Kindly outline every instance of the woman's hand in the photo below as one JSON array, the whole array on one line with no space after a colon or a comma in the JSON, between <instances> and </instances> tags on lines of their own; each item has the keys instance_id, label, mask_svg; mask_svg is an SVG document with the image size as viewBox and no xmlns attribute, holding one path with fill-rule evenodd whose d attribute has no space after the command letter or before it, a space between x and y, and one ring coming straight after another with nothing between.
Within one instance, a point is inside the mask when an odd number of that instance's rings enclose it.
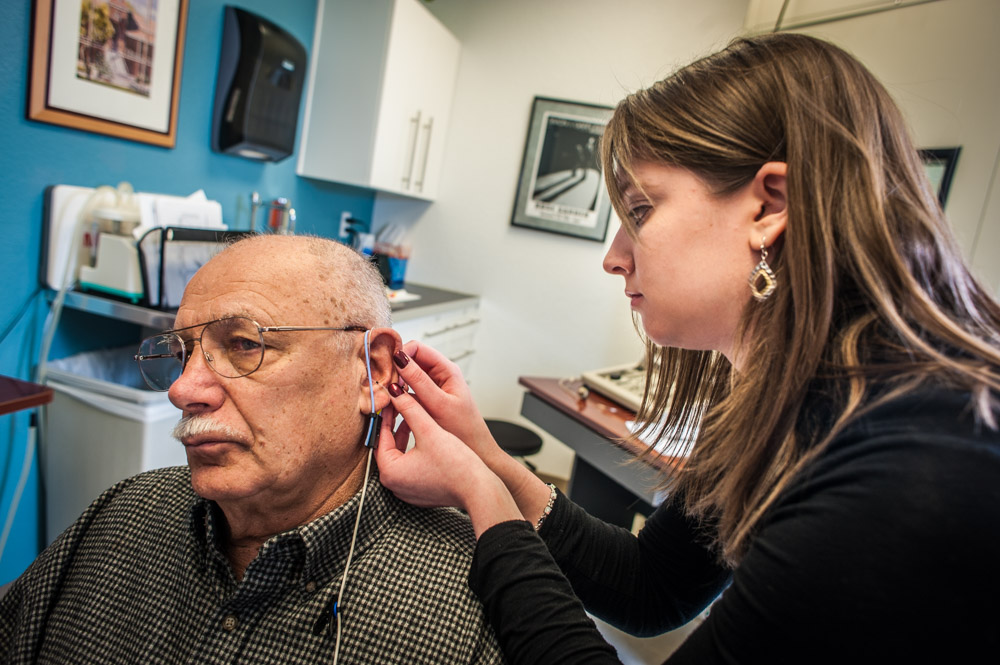
<instances>
[{"instance_id":1,"label":"woman's hand","mask_svg":"<svg viewBox=\"0 0 1000 665\"><path fill-rule=\"evenodd\" d=\"M442 428L454 435L468 446L491 467L504 454L493 438L469 391L467 382L456 365L432 347L411 340L393 355L401 379L413 390L415 399Z\"/></svg>"},{"instance_id":2,"label":"woman's hand","mask_svg":"<svg viewBox=\"0 0 1000 665\"><path fill-rule=\"evenodd\" d=\"M393 355L400 378L414 390L413 398L422 408L422 412L472 450L501 481L515 501L524 518L534 524L547 504L550 492L548 487L524 466L510 456L498 446L472 398L465 380L457 366L431 347L411 340ZM403 438L401 451L405 449L409 430ZM403 414L406 421L411 425L410 420Z\"/></svg>"},{"instance_id":3,"label":"woman's hand","mask_svg":"<svg viewBox=\"0 0 1000 665\"><path fill-rule=\"evenodd\" d=\"M470 516L477 537L488 528L503 521L523 519L516 503L502 482L479 458L474 452L455 436L438 425L412 395L405 392L396 384L390 384L389 391L392 403L384 415L376 455L381 483L402 500L417 506L453 506L462 508ZM392 428L397 411L404 419L394 433ZM407 451L411 431L414 439L414 446Z\"/></svg>"}]
</instances>

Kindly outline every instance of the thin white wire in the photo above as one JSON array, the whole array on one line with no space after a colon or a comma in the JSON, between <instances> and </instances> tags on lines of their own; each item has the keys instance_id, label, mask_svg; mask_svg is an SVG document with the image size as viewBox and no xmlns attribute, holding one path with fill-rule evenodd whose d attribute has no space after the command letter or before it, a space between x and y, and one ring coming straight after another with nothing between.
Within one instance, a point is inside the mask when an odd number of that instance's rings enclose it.
<instances>
[{"instance_id":1,"label":"thin white wire","mask_svg":"<svg viewBox=\"0 0 1000 665\"><path fill-rule=\"evenodd\" d=\"M73 229L72 238L63 275L63 282L53 301L50 312L45 323L43 337L39 353L39 359L36 367L34 382L45 383L48 356L61 315L65 299L69 291L74 287L78 280L79 254L83 241L85 224L101 196L109 192L116 193L115 189L105 185L97 188L89 194L79 213Z\"/></svg>"},{"instance_id":2,"label":"thin white wire","mask_svg":"<svg viewBox=\"0 0 1000 665\"><path fill-rule=\"evenodd\" d=\"M371 329L365 331L364 339L367 376L368 380L371 404L371 416L375 417L374 384L372 378L370 360L370 337ZM367 443L371 434L372 420L370 420L368 434L365 440Z\"/></svg>"},{"instance_id":3,"label":"thin white wire","mask_svg":"<svg viewBox=\"0 0 1000 665\"><path fill-rule=\"evenodd\" d=\"M360 499L350 546L340 586L334 611L336 620L336 637L333 664L337 665L339 654L339 647L341 636L341 610L340 606L356 541L357 534L361 516L374 448L374 446L369 449L364 482Z\"/></svg>"},{"instance_id":4,"label":"thin white wire","mask_svg":"<svg viewBox=\"0 0 1000 665\"><path fill-rule=\"evenodd\" d=\"M94 200L106 187L97 189L89 195L74 225L71 243L63 276L63 283L54 299L49 313L43 326L43 334L40 346L38 360L33 377L34 383L44 384L46 379L47 360L59 321L67 293L72 289L77 280L76 273L79 261L79 249L82 243L84 222ZM26 443L21 472L5 517L3 530L0 534L0 560L2 558L7 542L30 472L39 440L43 441L46 434L44 406L42 409L34 434L30 433Z\"/></svg>"},{"instance_id":5,"label":"thin white wire","mask_svg":"<svg viewBox=\"0 0 1000 665\"><path fill-rule=\"evenodd\" d=\"M12 496L10 507L7 513L2 533L0 536L0 558L2 558L22 494L25 488L32 464L34 458L36 433L32 433L29 428L28 440L26 442L26 448L23 460L23 464L17 485Z\"/></svg>"},{"instance_id":6,"label":"thin white wire","mask_svg":"<svg viewBox=\"0 0 1000 665\"><path fill-rule=\"evenodd\" d=\"M336 637L333 664L337 664L339 656L339 647L341 636L341 615L340 606L354 550L368 482L373 454L375 445L369 447L364 479L350 545L345 567L334 608L334 612L336 620ZM375 409L374 392L371 372L369 338L371 330L366 330L364 336L365 356L371 403L371 415L366 435L364 441L368 442L372 434L372 430L374 425Z\"/></svg>"}]
</instances>

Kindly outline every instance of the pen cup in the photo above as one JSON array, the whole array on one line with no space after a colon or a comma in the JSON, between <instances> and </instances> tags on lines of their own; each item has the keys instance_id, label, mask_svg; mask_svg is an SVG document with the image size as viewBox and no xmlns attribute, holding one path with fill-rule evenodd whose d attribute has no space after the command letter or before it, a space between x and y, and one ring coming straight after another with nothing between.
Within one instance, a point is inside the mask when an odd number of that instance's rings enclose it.
<instances>
[{"instance_id":1,"label":"pen cup","mask_svg":"<svg viewBox=\"0 0 1000 665\"><path fill-rule=\"evenodd\" d=\"M388 284L389 289L394 290L404 289L405 285L405 276L408 262L408 258L399 256L389 256L388 259L390 277Z\"/></svg>"},{"instance_id":2,"label":"pen cup","mask_svg":"<svg viewBox=\"0 0 1000 665\"><path fill-rule=\"evenodd\" d=\"M376 242L374 259L386 286L391 290L399 290L405 288L405 280L410 252L409 244L389 244Z\"/></svg>"}]
</instances>

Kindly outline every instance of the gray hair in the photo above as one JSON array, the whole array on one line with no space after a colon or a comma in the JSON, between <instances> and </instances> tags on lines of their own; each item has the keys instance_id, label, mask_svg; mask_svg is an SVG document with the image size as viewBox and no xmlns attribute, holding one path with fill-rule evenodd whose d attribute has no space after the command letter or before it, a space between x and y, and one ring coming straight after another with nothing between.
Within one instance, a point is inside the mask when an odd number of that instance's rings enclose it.
<instances>
[{"instance_id":1,"label":"gray hair","mask_svg":"<svg viewBox=\"0 0 1000 665\"><path fill-rule=\"evenodd\" d=\"M302 236L306 239L309 251L319 259L320 266L338 277L344 309L359 318L358 323L370 327L392 327L391 309L381 275L373 262L353 249L337 241L314 236Z\"/></svg>"},{"instance_id":2,"label":"gray hair","mask_svg":"<svg viewBox=\"0 0 1000 665\"><path fill-rule=\"evenodd\" d=\"M391 311L384 283L376 266L366 257L342 243L326 238L311 235L279 236L260 234L241 239L226 247L222 253L238 248L244 248L255 243L270 245L280 238L302 242L302 248L316 259L317 283L328 282L327 289L336 286L336 296L342 308L351 318L346 324L370 327L392 327Z\"/></svg>"}]
</instances>

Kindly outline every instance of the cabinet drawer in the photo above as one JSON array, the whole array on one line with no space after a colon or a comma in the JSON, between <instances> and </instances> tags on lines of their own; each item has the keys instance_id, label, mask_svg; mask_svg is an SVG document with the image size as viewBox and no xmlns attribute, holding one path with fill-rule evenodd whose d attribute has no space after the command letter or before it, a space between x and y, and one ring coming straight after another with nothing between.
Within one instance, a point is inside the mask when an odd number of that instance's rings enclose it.
<instances>
[{"instance_id":1,"label":"cabinet drawer","mask_svg":"<svg viewBox=\"0 0 1000 665\"><path fill-rule=\"evenodd\" d=\"M462 367L464 373L471 362L471 358L475 351L475 336L479 323L478 307L471 306L423 317L414 318L394 325L404 342L413 339L431 346Z\"/></svg>"}]
</instances>

